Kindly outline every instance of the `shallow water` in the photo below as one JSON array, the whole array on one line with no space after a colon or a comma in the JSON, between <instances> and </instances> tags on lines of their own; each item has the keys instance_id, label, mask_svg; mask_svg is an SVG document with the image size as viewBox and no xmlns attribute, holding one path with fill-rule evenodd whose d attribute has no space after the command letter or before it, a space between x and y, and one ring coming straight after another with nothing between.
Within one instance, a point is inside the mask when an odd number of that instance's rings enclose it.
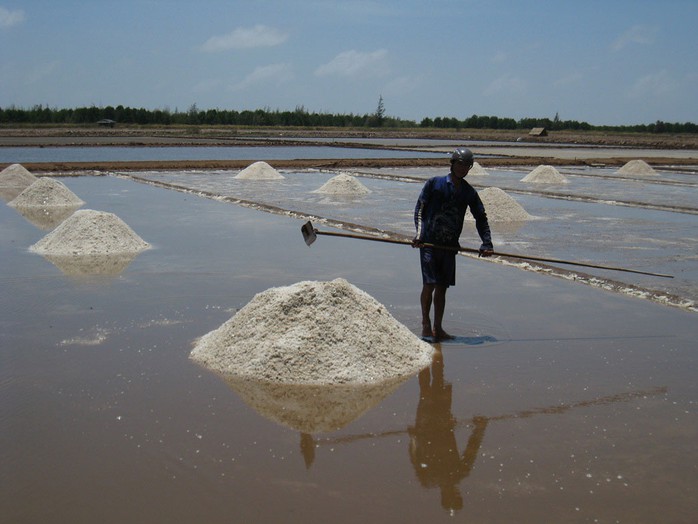
<instances>
[{"instance_id":1,"label":"shallow water","mask_svg":"<svg viewBox=\"0 0 698 524\"><path fill-rule=\"evenodd\" d=\"M577 269L588 274L678 297L689 302L698 303L698 208L695 203L698 198L698 184L678 188L672 185L649 183L638 180L608 180L602 176L570 176L570 184L553 186L555 191L572 196L595 197L592 201L583 202L547 197L548 185L520 183L517 187L524 187L537 193L532 195L513 191L508 192L535 220L523 222L492 222L491 227L496 250L508 253L545 257L673 275L672 279L583 267ZM403 182L393 179L357 178L372 192L365 195L327 195L313 192L337 174L333 172L303 171L282 171L285 179L277 181L236 180L234 171L139 172L137 177L219 195L257 202L295 212L373 227L406 235L413 235L413 210L422 182ZM490 186L509 188L526 173L507 171L470 179L477 188ZM481 243L471 222L465 229L461 239L461 246L476 248ZM671 211L671 205L694 206L696 214ZM380 172L396 175L407 174L414 176L415 170L389 169ZM440 174L442 170L427 169L419 171L423 178ZM634 206L615 205L614 200L624 198L637 202ZM667 203L667 210L648 209L642 205ZM561 266L573 270L576 266Z\"/></svg>"},{"instance_id":2,"label":"shallow water","mask_svg":"<svg viewBox=\"0 0 698 524\"><path fill-rule=\"evenodd\" d=\"M137 147L131 146L125 147L111 146L73 147L63 146L59 147L0 147L0 163L67 162L83 162L87 161L104 162L118 161L205 160L263 160L320 159L363 158L423 158L444 157L441 153L334 147L292 146L254 147L237 146L233 147L215 146L179 147Z\"/></svg>"},{"instance_id":3,"label":"shallow water","mask_svg":"<svg viewBox=\"0 0 698 524\"><path fill-rule=\"evenodd\" d=\"M63 181L92 208L115 213L155 248L138 255L119 275L71 276L26 248L46 234L8 206L0 206L0 324L0 513L7 522L370 522L453 521L451 515L473 522L690 522L696 514L698 397L695 314L508 267L465 259L459 262L458 285L449 291L446 327L461 338L443 346L429 373L410 379L362 415L337 430L309 435L274 421L247 404L225 381L188 360L192 340L218 327L258 291L303 280L343 277L372 295L415 332L418 326L419 268L415 252L390 245L325 238L310 249L301 241L300 221L111 177L80 177Z\"/></svg>"}]
</instances>

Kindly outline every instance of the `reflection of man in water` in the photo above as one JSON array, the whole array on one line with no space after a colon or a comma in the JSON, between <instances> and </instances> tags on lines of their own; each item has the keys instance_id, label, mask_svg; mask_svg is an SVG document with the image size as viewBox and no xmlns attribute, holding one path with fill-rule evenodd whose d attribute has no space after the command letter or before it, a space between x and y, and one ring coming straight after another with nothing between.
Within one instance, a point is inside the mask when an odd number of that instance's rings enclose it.
<instances>
[{"instance_id":1,"label":"reflection of man in water","mask_svg":"<svg viewBox=\"0 0 698 524\"><path fill-rule=\"evenodd\" d=\"M464 452L459 456L455 433L456 420L451 413L452 385L444 381L444 368L442 352L437 351L431 369L427 368L419 373L420 399L418 405L414 427L409 427L410 441L410 458L420 483L425 487L439 487L441 491L441 503L444 508L452 511L462 509L463 501L458 485L460 481L469 475L474 464L483 439L488 420L484 417L474 417L472 421L474 426Z\"/></svg>"},{"instance_id":2,"label":"reflection of man in water","mask_svg":"<svg viewBox=\"0 0 698 524\"><path fill-rule=\"evenodd\" d=\"M301 452L307 469L310 469L315 459L315 451L316 445L313 436L307 433L301 432L300 445Z\"/></svg>"}]
</instances>

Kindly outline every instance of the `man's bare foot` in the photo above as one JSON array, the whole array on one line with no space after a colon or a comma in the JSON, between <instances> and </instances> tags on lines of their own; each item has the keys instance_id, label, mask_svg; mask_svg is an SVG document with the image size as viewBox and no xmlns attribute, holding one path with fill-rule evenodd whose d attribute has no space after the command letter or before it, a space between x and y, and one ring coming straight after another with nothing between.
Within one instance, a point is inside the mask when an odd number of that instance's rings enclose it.
<instances>
[{"instance_id":1,"label":"man's bare foot","mask_svg":"<svg viewBox=\"0 0 698 524\"><path fill-rule=\"evenodd\" d=\"M432 335L435 341L450 340L454 339L455 337L449 334L442 329L434 329L432 333Z\"/></svg>"},{"instance_id":2,"label":"man's bare foot","mask_svg":"<svg viewBox=\"0 0 698 524\"><path fill-rule=\"evenodd\" d=\"M423 323L422 330L422 337L432 337L433 335L432 328L430 323Z\"/></svg>"}]
</instances>

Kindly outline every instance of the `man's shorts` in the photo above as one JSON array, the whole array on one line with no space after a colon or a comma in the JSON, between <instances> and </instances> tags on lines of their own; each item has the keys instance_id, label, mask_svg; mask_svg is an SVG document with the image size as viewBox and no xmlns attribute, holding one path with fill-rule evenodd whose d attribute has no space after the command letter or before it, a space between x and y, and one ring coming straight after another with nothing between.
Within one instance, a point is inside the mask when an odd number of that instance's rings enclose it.
<instances>
[{"instance_id":1,"label":"man's shorts","mask_svg":"<svg viewBox=\"0 0 698 524\"><path fill-rule=\"evenodd\" d=\"M456 267L456 251L437 249L429 247L420 248L420 258L423 284L437 285L446 287L455 285Z\"/></svg>"}]
</instances>

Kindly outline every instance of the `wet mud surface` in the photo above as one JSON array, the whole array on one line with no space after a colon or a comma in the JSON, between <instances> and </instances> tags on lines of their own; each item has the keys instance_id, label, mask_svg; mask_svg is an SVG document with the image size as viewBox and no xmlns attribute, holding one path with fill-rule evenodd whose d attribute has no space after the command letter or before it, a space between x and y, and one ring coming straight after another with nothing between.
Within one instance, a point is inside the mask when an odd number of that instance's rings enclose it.
<instances>
[{"instance_id":1,"label":"wet mud surface","mask_svg":"<svg viewBox=\"0 0 698 524\"><path fill-rule=\"evenodd\" d=\"M418 332L419 267L416 251L391 245L325 237L307 248L299 232L305 218L265 212L226 201L113 176L60 178L89 208L115 213L153 246L116 271L88 275L71 273L26 249L47 233L10 207L0 205L0 324L0 459L0 512L8 522L328 522L453 522L453 517L471 522L692 522L698 509L696 382L696 313L500 264L463 258L458 267L458 284L449 291L445 327L459 338L444 345L430 368L382 395L372 392L360 415L334 430L317 432L312 420L289 423L269 405L252 404L246 395L260 385L234 384L197 366L187 358L194 340L221 325L259 291L304 280L344 278L375 297L414 332ZM527 223L513 236L496 232L499 243L532 242L538 250L560 245L553 239L574 236L557 255L589 254L579 233L600 216L637 226L659 211L608 206L588 212L590 204L514 195L530 213L548 218ZM279 196L269 187L265 199L290 208L295 194L305 194L296 204L324 218L374 224L407 235L417 183L362 179L385 212L371 211L374 201L331 203L305 193L326 173L286 178L299 186ZM141 178L190 185L221 194L222 175L149 174ZM677 243L690 236L692 215L671 213L654 241ZM644 263L657 270L656 259L607 251L625 265ZM410 204L404 214L392 214L383 190ZM524 231L560 219L545 235ZM634 228L639 243L646 230ZM613 237L619 229L602 229Z\"/></svg>"}]
</instances>

